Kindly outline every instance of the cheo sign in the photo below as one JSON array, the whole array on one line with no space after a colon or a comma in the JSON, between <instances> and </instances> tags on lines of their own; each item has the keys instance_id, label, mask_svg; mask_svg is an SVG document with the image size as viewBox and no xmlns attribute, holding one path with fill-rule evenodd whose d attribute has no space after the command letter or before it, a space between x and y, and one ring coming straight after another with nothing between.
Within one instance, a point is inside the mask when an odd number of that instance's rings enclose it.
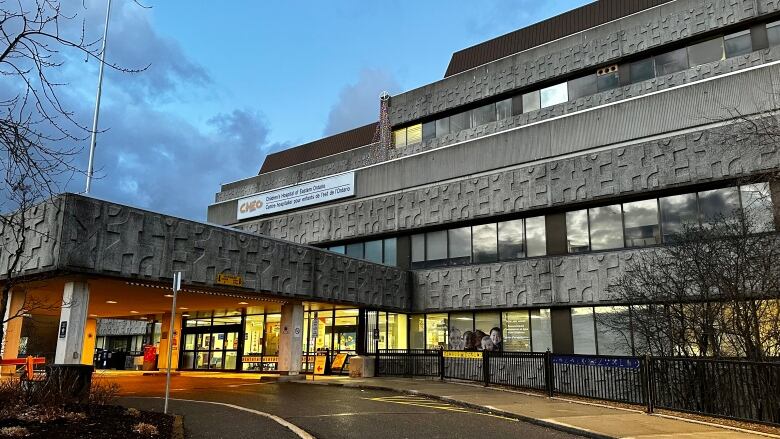
<instances>
[{"instance_id":1,"label":"cheo sign","mask_svg":"<svg viewBox=\"0 0 780 439\"><path fill-rule=\"evenodd\" d=\"M326 202L354 195L354 172L349 172L311 181L297 185L258 194L243 198L238 201L237 212L237 219L239 220L266 215L292 209Z\"/></svg>"}]
</instances>

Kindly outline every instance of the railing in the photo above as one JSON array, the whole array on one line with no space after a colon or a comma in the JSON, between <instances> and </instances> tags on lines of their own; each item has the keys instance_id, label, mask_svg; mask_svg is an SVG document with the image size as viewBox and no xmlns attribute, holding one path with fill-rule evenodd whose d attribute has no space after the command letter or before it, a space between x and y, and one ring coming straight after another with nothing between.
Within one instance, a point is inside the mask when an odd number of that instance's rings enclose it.
<instances>
[{"instance_id":1,"label":"railing","mask_svg":"<svg viewBox=\"0 0 780 439\"><path fill-rule=\"evenodd\" d=\"M556 394L569 395L641 405L651 414L656 407L673 410L780 425L780 362L752 362L735 360L615 356L557 355L551 353L479 352L428 350L382 350L375 354L377 376L422 376L455 379L516 388L543 391L552 397Z\"/></svg>"}]
</instances>

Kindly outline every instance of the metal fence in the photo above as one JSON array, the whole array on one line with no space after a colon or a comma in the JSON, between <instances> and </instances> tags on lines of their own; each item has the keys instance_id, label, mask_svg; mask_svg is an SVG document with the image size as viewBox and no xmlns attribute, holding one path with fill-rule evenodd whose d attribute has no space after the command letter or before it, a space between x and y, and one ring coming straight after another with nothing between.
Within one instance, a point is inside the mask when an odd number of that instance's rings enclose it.
<instances>
[{"instance_id":1,"label":"metal fence","mask_svg":"<svg viewBox=\"0 0 780 439\"><path fill-rule=\"evenodd\" d=\"M780 362L754 362L731 360L616 356L557 355L548 353L490 352L475 352L428 350L382 350L375 355L377 376L422 376L454 379L533 390L544 391L549 395L562 394L641 405L649 412L659 408L780 425Z\"/></svg>"}]
</instances>

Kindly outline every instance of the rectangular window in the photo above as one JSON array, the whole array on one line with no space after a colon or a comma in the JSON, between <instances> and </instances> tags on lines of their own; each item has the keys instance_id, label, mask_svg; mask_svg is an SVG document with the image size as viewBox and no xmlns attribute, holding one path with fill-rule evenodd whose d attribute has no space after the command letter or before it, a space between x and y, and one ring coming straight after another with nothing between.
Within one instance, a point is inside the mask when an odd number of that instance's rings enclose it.
<instances>
[{"instance_id":1,"label":"rectangular window","mask_svg":"<svg viewBox=\"0 0 780 439\"><path fill-rule=\"evenodd\" d=\"M656 72L658 76L666 75L685 70L688 68L688 53L686 47L663 54L655 56Z\"/></svg>"},{"instance_id":2,"label":"rectangular window","mask_svg":"<svg viewBox=\"0 0 780 439\"><path fill-rule=\"evenodd\" d=\"M474 339L473 335L474 325L473 312L459 312L457 313L450 313L449 324L449 329L448 348L451 350L475 350L466 348L473 348Z\"/></svg>"},{"instance_id":3,"label":"rectangular window","mask_svg":"<svg viewBox=\"0 0 780 439\"><path fill-rule=\"evenodd\" d=\"M605 71L597 76L597 86L599 92L613 89L619 87L620 83L619 72L617 66L613 66L602 69Z\"/></svg>"},{"instance_id":4,"label":"rectangular window","mask_svg":"<svg viewBox=\"0 0 780 439\"><path fill-rule=\"evenodd\" d=\"M447 231L426 232L426 261L438 261L447 259Z\"/></svg>"},{"instance_id":5,"label":"rectangular window","mask_svg":"<svg viewBox=\"0 0 780 439\"><path fill-rule=\"evenodd\" d=\"M590 242L592 250L603 250L607 249L620 248L624 246L622 217L620 204L589 209L589 214Z\"/></svg>"},{"instance_id":6,"label":"rectangular window","mask_svg":"<svg viewBox=\"0 0 780 439\"><path fill-rule=\"evenodd\" d=\"M592 95L598 93L596 74L592 74L579 78L568 81L568 93L569 99L573 101L579 98Z\"/></svg>"},{"instance_id":7,"label":"rectangular window","mask_svg":"<svg viewBox=\"0 0 780 439\"><path fill-rule=\"evenodd\" d=\"M658 204L656 199L646 200L623 204L623 210L625 242L627 247L639 247L660 244L660 231L658 215Z\"/></svg>"},{"instance_id":8,"label":"rectangular window","mask_svg":"<svg viewBox=\"0 0 780 439\"><path fill-rule=\"evenodd\" d=\"M531 321L529 311L518 311L504 312L502 316L503 318L503 350L509 352L527 352L531 351Z\"/></svg>"},{"instance_id":9,"label":"rectangular window","mask_svg":"<svg viewBox=\"0 0 780 439\"><path fill-rule=\"evenodd\" d=\"M389 238L384 240L383 251L383 263L387 265L396 266L397 264L397 238Z\"/></svg>"},{"instance_id":10,"label":"rectangular window","mask_svg":"<svg viewBox=\"0 0 780 439\"><path fill-rule=\"evenodd\" d=\"M425 316L421 314L410 316L410 326L409 330L410 336L410 349L426 349L425 338Z\"/></svg>"},{"instance_id":11,"label":"rectangular window","mask_svg":"<svg viewBox=\"0 0 780 439\"><path fill-rule=\"evenodd\" d=\"M475 325L476 350L491 351L500 351L502 347L502 339L500 326L501 324L501 312L479 312L475 314L474 326Z\"/></svg>"},{"instance_id":12,"label":"rectangular window","mask_svg":"<svg viewBox=\"0 0 780 439\"><path fill-rule=\"evenodd\" d=\"M369 241L365 243L364 251L365 253L365 259L368 261L381 264L383 261L383 257L382 240L376 240L374 241Z\"/></svg>"},{"instance_id":13,"label":"rectangular window","mask_svg":"<svg viewBox=\"0 0 780 439\"><path fill-rule=\"evenodd\" d=\"M450 133L456 134L462 130L470 128L470 111L460 113L450 116Z\"/></svg>"},{"instance_id":14,"label":"rectangular window","mask_svg":"<svg viewBox=\"0 0 780 439\"><path fill-rule=\"evenodd\" d=\"M526 218L525 221L525 234L527 249L527 257L543 256L547 254L546 247L546 233L545 216L538 216L540 217Z\"/></svg>"},{"instance_id":15,"label":"rectangular window","mask_svg":"<svg viewBox=\"0 0 780 439\"><path fill-rule=\"evenodd\" d=\"M587 209L575 211L566 212L566 225L567 235L568 253L576 253L588 251L590 248L589 244L588 221Z\"/></svg>"},{"instance_id":16,"label":"rectangular window","mask_svg":"<svg viewBox=\"0 0 780 439\"><path fill-rule=\"evenodd\" d=\"M571 317L573 338L574 352L576 354L594 355L597 353L594 320L593 308L589 307L571 308Z\"/></svg>"},{"instance_id":17,"label":"rectangular window","mask_svg":"<svg viewBox=\"0 0 780 439\"><path fill-rule=\"evenodd\" d=\"M393 143L396 148L403 147L407 145L407 132L405 127L401 129L395 130L393 132Z\"/></svg>"},{"instance_id":18,"label":"rectangular window","mask_svg":"<svg viewBox=\"0 0 780 439\"><path fill-rule=\"evenodd\" d=\"M523 113L523 96L521 95L517 95L511 98L512 102L512 116L514 116L519 115Z\"/></svg>"},{"instance_id":19,"label":"rectangular window","mask_svg":"<svg viewBox=\"0 0 780 439\"><path fill-rule=\"evenodd\" d=\"M491 103L477 108L472 111L472 121L471 126L474 127L486 124L492 122L496 121L496 108L495 103Z\"/></svg>"},{"instance_id":20,"label":"rectangular window","mask_svg":"<svg viewBox=\"0 0 780 439\"><path fill-rule=\"evenodd\" d=\"M685 228L698 225L697 203L695 194L685 194L660 198L661 222L661 228L664 242L673 242L675 235L683 232Z\"/></svg>"},{"instance_id":21,"label":"rectangular window","mask_svg":"<svg viewBox=\"0 0 780 439\"><path fill-rule=\"evenodd\" d=\"M472 231L473 235L472 245L473 249L473 261L476 263L488 263L497 261L497 225L493 223L478 226L474 226Z\"/></svg>"},{"instance_id":22,"label":"rectangular window","mask_svg":"<svg viewBox=\"0 0 780 439\"><path fill-rule=\"evenodd\" d=\"M541 99L541 108L544 108L563 103L568 101L568 92L566 83L563 83L542 89L540 93Z\"/></svg>"},{"instance_id":23,"label":"rectangular window","mask_svg":"<svg viewBox=\"0 0 780 439\"><path fill-rule=\"evenodd\" d=\"M627 306L595 307L596 334L598 343L598 355L632 355L631 330L631 325L629 311Z\"/></svg>"},{"instance_id":24,"label":"rectangular window","mask_svg":"<svg viewBox=\"0 0 780 439\"><path fill-rule=\"evenodd\" d=\"M422 141L422 124L417 124L411 126L407 128L407 145L412 145L418 143Z\"/></svg>"},{"instance_id":25,"label":"rectangular window","mask_svg":"<svg viewBox=\"0 0 780 439\"><path fill-rule=\"evenodd\" d=\"M780 45L780 21L775 21L766 25L767 33L767 37L769 46L773 46Z\"/></svg>"},{"instance_id":26,"label":"rectangular window","mask_svg":"<svg viewBox=\"0 0 780 439\"><path fill-rule=\"evenodd\" d=\"M740 186L741 198L745 221L749 231L753 233L775 231L773 216L773 205L768 182Z\"/></svg>"},{"instance_id":27,"label":"rectangular window","mask_svg":"<svg viewBox=\"0 0 780 439\"><path fill-rule=\"evenodd\" d=\"M553 350L552 345L551 312L549 308L544 309L530 310L531 324L532 347L534 352L544 352Z\"/></svg>"},{"instance_id":28,"label":"rectangular window","mask_svg":"<svg viewBox=\"0 0 780 439\"><path fill-rule=\"evenodd\" d=\"M344 254L346 253L346 247L342 245L340 246L333 246L328 248L328 250L335 253Z\"/></svg>"},{"instance_id":29,"label":"rectangular window","mask_svg":"<svg viewBox=\"0 0 780 439\"><path fill-rule=\"evenodd\" d=\"M360 259L364 259L364 250L363 243L355 243L353 244L348 244L346 247L346 255L352 257Z\"/></svg>"},{"instance_id":30,"label":"rectangular window","mask_svg":"<svg viewBox=\"0 0 780 439\"><path fill-rule=\"evenodd\" d=\"M724 36L725 56L728 58L748 54L752 51L752 40L750 30L743 31Z\"/></svg>"},{"instance_id":31,"label":"rectangular window","mask_svg":"<svg viewBox=\"0 0 780 439\"><path fill-rule=\"evenodd\" d=\"M524 233L523 220L520 219L498 223L498 252L500 260L511 260L525 257Z\"/></svg>"},{"instance_id":32,"label":"rectangular window","mask_svg":"<svg viewBox=\"0 0 780 439\"><path fill-rule=\"evenodd\" d=\"M425 262L425 234L416 234L411 236L412 258L412 262Z\"/></svg>"},{"instance_id":33,"label":"rectangular window","mask_svg":"<svg viewBox=\"0 0 780 439\"><path fill-rule=\"evenodd\" d=\"M630 83L636 83L651 79L656 76L655 69L655 62L653 57L633 62L629 66Z\"/></svg>"},{"instance_id":34,"label":"rectangular window","mask_svg":"<svg viewBox=\"0 0 780 439\"><path fill-rule=\"evenodd\" d=\"M422 140L425 141L433 139L436 137L436 121L431 121L426 123L422 124Z\"/></svg>"},{"instance_id":35,"label":"rectangular window","mask_svg":"<svg viewBox=\"0 0 780 439\"><path fill-rule=\"evenodd\" d=\"M387 342L388 349L407 349L407 316L404 314L400 314L388 313L387 318L387 333L388 337Z\"/></svg>"},{"instance_id":36,"label":"rectangular window","mask_svg":"<svg viewBox=\"0 0 780 439\"><path fill-rule=\"evenodd\" d=\"M522 95L522 105L523 113L527 113L541 109L540 93L538 90L528 93Z\"/></svg>"},{"instance_id":37,"label":"rectangular window","mask_svg":"<svg viewBox=\"0 0 780 439\"><path fill-rule=\"evenodd\" d=\"M724 222L738 220L740 212L739 194L734 187L699 192L699 208L702 225L706 226Z\"/></svg>"},{"instance_id":38,"label":"rectangular window","mask_svg":"<svg viewBox=\"0 0 780 439\"><path fill-rule=\"evenodd\" d=\"M512 98L508 98L510 99L505 99L496 103L496 108L497 120L509 119L512 115Z\"/></svg>"},{"instance_id":39,"label":"rectangular window","mask_svg":"<svg viewBox=\"0 0 780 439\"><path fill-rule=\"evenodd\" d=\"M722 37L718 37L695 44L688 47L688 56L690 66L695 66L725 59L724 42Z\"/></svg>"},{"instance_id":40,"label":"rectangular window","mask_svg":"<svg viewBox=\"0 0 780 439\"><path fill-rule=\"evenodd\" d=\"M471 227L461 227L463 228L451 229L447 231L449 241L448 244L448 255L449 259L456 263L468 263L471 259Z\"/></svg>"},{"instance_id":41,"label":"rectangular window","mask_svg":"<svg viewBox=\"0 0 780 439\"><path fill-rule=\"evenodd\" d=\"M440 137L445 135L450 132L450 117L446 117L441 119L436 120L436 137Z\"/></svg>"},{"instance_id":42,"label":"rectangular window","mask_svg":"<svg viewBox=\"0 0 780 439\"><path fill-rule=\"evenodd\" d=\"M429 349L447 348L447 342L448 320L446 312L439 314L426 314L426 348Z\"/></svg>"}]
</instances>

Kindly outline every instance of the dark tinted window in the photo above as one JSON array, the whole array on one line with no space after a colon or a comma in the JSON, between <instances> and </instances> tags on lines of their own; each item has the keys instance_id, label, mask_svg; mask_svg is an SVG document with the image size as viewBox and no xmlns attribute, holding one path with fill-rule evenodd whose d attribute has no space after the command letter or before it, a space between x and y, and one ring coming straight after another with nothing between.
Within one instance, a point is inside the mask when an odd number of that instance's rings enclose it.
<instances>
[{"instance_id":1,"label":"dark tinted window","mask_svg":"<svg viewBox=\"0 0 780 439\"><path fill-rule=\"evenodd\" d=\"M661 224L664 243L673 241L673 235L683 232L683 225L693 226L698 224L696 194L685 194L661 198L659 201L661 212Z\"/></svg>"},{"instance_id":2,"label":"dark tinted window","mask_svg":"<svg viewBox=\"0 0 780 439\"><path fill-rule=\"evenodd\" d=\"M775 21L777 22L770 23L766 25L768 42L770 46L780 45L780 21Z\"/></svg>"},{"instance_id":3,"label":"dark tinted window","mask_svg":"<svg viewBox=\"0 0 780 439\"><path fill-rule=\"evenodd\" d=\"M619 87L620 83L619 76L619 71L616 70L606 73L597 76L597 83L598 91L604 91L613 89Z\"/></svg>"},{"instance_id":4,"label":"dark tinted window","mask_svg":"<svg viewBox=\"0 0 780 439\"><path fill-rule=\"evenodd\" d=\"M507 119L512 116L512 107L513 99L509 98L496 103L496 108L497 120Z\"/></svg>"},{"instance_id":5,"label":"dark tinted window","mask_svg":"<svg viewBox=\"0 0 780 439\"><path fill-rule=\"evenodd\" d=\"M493 262L497 260L497 225L495 224L489 224L474 226L472 230L473 256L474 263L482 263Z\"/></svg>"},{"instance_id":6,"label":"dark tinted window","mask_svg":"<svg viewBox=\"0 0 780 439\"><path fill-rule=\"evenodd\" d=\"M597 86L596 75L594 74L568 81L568 91L569 99L573 101L581 97L593 95L598 92Z\"/></svg>"},{"instance_id":7,"label":"dark tinted window","mask_svg":"<svg viewBox=\"0 0 780 439\"><path fill-rule=\"evenodd\" d=\"M345 254L346 250L346 247L342 245L341 246L337 246L329 247L329 251L341 254Z\"/></svg>"},{"instance_id":8,"label":"dark tinted window","mask_svg":"<svg viewBox=\"0 0 780 439\"><path fill-rule=\"evenodd\" d=\"M630 83L638 83L655 77L655 63L654 58L649 58L641 60L629 64Z\"/></svg>"},{"instance_id":9,"label":"dark tinted window","mask_svg":"<svg viewBox=\"0 0 780 439\"><path fill-rule=\"evenodd\" d=\"M655 57L656 69L657 76L660 76L670 74L688 69L688 53L686 48L682 48Z\"/></svg>"},{"instance_id":10,"label":"dark tinted window","mask_svg":"<svg viewBox=\"0 0 780 439\"><path fill-rule=\"evenodd\" d=\"M436 136L439 137L449 133L450 131L450 118L446 117L436 121Z\"/></svg>"},{"instance_id":11,"label":"dark tinted window","mask_svg":"<svg viewBox=\"0 0 780 439\"><path fill-rule=\"evenodd\" d=\"M726 58L728 58L747 54L752 52L752 38L749 30L744 31L725 36L725 42L724 40Z\"/></svg>"},{"instance_id":12,"label":"dark tinted window","mask_svg":"<svg viewBox=\"0 0 780 439\"><path fill-rule=\"evenodd\" d=\"M411 236L412 246L412 262L421 262L425 261L425 234L417 234Z\"/></svg>"},{"instance_id":13,"label":"dark tinted window","mask_svg":"<svg viewBox=\"0 0 780 439\"><path fill-rule=\"evenodd\" d=\"M365 255L364 258L368 261L382 264L383 260L382 240L376 240L374 241L369 241L365 243L364 250Z\"/></svg>"},{"instance_id":14,"label":"dark tinted window","mask_svg":"<svg viewBox=\"0 0 780 439\"><path fill-rule=\"evenodd\" d=\"M384 239L383 256L383 263L389 265L397 265L397 239L395 238Z\"/></svg>"},{"instance_id":15,"label":"dark tinted window","mask_svg":"<svg viewBox=\"0 0 780 439\"><path fill-rule=\"evenodd\" d=\"M512 98L512 114L513 116L522 114L523 112L523 96L521 95L517 95Z\"/></svg>"},{"instance_id":16,"label":"dark tinted window","mask_svg":"<svg viewBox=\"0 0 780 439\"><path fill-rule=\"evenodd\" d=\"M423 140L428 140L432 139L436 137L436 121L433 121L422 124L422 136Z\"/></svg>"},{"instance_id":17,"label":"dark tinted window","mask_svg":"<svg viewBox=\"0 0 780 439\"><path fill-rule=\"evenodd\" d=\"M465 112L450 116L450 132L454 134L462 130L470 128L470 111Z\"/></svg>"},{"instance_id":18,"label":"dark tinted window","mask_svg":"<svg viewBox=\"0 0 780 439\"><path fill-rule=\"evenodd\" d=\"M716 38L692 45L688 47L688 54L689 64L692 66L700 65L724 59L723 37L718 37Z\"/></svg>"},{"instance_id":19,"label":"dark tinted window","mask_svg":"<svg viewBox=\"0 0 780 439\"><path fill-rule=\"evenodd\" d=\"M430 232L426 233L426 260L431 261L447 259L447 231L437 231L435 232Z\"/></svg>"},{"instance_id":20,"label":"dark tinted window","mask_svg":"<svg viewBox=\"0 0 780 439\"><path fill-rule=\"evenodd\" d=\"M351 257L363 259L364 258L363 243L357 243L353 244L348 244L346 247L346 254Z\"/></svg>"},{"instance_id":21,"label":"dark tinted window","mask_svg":"<svg viewBox=\"0 0 780 439\"><path fill-rule=\"evenodd\" d=\"M499 258L503 260L508 260L521 258L525 257L524 233L523 222L522 218L517 220L509 221L498 223L498 244Z\"/></svg>"},{"instance_id":22,"label":"dark tinted window","mask_svg":"<svg viewBox=\"0 0 780 439\"><path fill-rule=\"evenodd\" d=\"M660 230L658 216L658 204L656 199L627 203L623 204L624 231L626 246L631 247L638 247L650 245L660 244Z\"/></svg>"},{"instance_id":23,"label":"dark tinted window","mask_svg":"<svg viewBox=\"0 0 780 439\"><path fill-rule=\"evenodd\" d=\"M496 121L496 108L495 103L492 103L472 110L472 126L476 127L482 125L492 122Z\"/></svg>"}]
</instances>

